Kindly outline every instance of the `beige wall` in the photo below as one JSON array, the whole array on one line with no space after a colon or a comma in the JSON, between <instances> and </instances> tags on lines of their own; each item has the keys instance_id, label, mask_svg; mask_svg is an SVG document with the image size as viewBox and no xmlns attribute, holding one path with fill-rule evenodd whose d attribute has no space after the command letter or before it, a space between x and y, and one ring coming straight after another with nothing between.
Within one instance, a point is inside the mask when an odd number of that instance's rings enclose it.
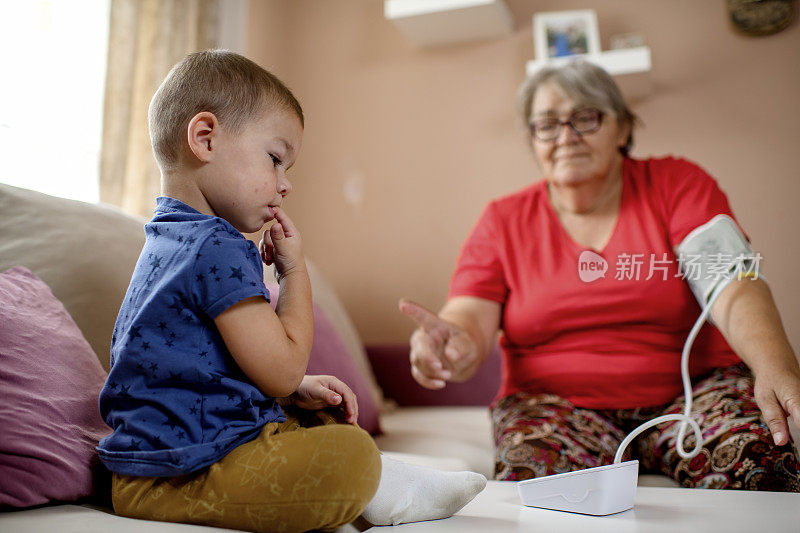
<instances>
[{"instance_id":1,"label":"beige wall","mask_svg":"<svg viewBox=\"0 0 800 533\"><path fill-rule=\"evenodd\" d=\"M796 165L800 144L800 28L797 22L779 34L760 38L739 36L729 27L724 0L624 0L588 2L506 0L516 20L514 33L491 41L416 49L382 14L381 0L250 0L248 54L281 77L297 94L308 116L302 155L292 172L295 191L285 205L303 233L307 252L336 288L366 343L405 341L412 327L396 310L396 300L404 295L436 309L444 302L449 278L461 243L487 200L525 186L541 176L514 114L513 96L523 77L525 62L533 57L531 19L534 11L591 8L597 9L603 50L614 33L641 32L652 51L652 94L632 106L646 126L638 132L633 156L676 154L696 160L721 182L739 219L764 257L764 265L795 349L800 348L800 242L797 203L800 198L800 179ZM363 204L354 206L346 200L345 187L363 183Z\"/></svg>"}]
</instances>

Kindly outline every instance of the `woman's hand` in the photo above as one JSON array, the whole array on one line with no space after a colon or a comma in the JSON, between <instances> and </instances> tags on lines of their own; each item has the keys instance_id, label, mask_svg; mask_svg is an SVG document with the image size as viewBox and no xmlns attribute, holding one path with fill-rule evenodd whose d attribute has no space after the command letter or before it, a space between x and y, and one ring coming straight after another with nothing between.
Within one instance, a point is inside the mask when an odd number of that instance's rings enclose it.
<instances>
[{"instance_id":1,"label":"woman's hand","mask_svg":"<svg viewBox=\"0 0 800 533\"><path fill-rule=\"evenodd\" d=\"M358 406L356 396L346 384L334 376L324 375L306 375L295 392L288 397L289 401L296 406L308 410L318 410L333 406L341 406L345 409L347 422L357 426L358 412Z\"/></svg>"},{"instance_id":2,"label":"woman's hand","mask_svg":"<svg viewBox=\"0 0 800 533\"><path fill-rule=\"evenodd\" d=\"M754 395L763 418L769 427L776 445L786 444L790 437L787 417L791 417L796 425L800 428L800 366L783 328L782 322L770 290L762 279L742 279L729 284L720 295L711 310L712 317L728 343L753 372L755 378Z\"/></svg>"},{"instance_id":3,"label":"woman's hand","mask_svg":"<svg viewBox=\"0 0 800 533\"><path fill-rule=\"evenodd\" d=\"M763 418L769 427L776 444L783 445L789 441L789 429L787 417L791 417L796 425L800 426L800 369L795 365L787 369L769 368L754 372L755 377L754 394Z\"/></svg>"},{"instance_id":4,"label":"woman's hand","mask_svg":"<svg viewBox=\"0 0 800 533\"><path fill-rule=\"evenodd\" d=\"M482 360L475 341L465 330L443 319L415 302L403 299L399 304L400 310L412 319L419 326L413 333L410 340L410 356L412 377L422 386L431 389L442 389L448 380L461 379L465 374L479 365Z\"/></svg>"}]
</instances>

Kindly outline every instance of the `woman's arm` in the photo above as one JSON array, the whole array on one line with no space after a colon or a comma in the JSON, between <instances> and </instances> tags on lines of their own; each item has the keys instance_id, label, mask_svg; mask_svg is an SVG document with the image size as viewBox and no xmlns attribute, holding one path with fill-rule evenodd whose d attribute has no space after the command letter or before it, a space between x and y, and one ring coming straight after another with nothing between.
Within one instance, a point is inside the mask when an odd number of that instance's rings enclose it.
<instances>
[{"instance_id":1,"label":"woman's arm","mask_svg":"<svg viewBox=\"0 0 800 533\"><path fill-rule=\"evenodd\" d=\"M412 375L418 383L427 388L436 389L443 388L447 381L464 381L472 377L491 352L500 323L501 311L501 304L480 298L464 296L450 298L438 315L409 300L400 300L400 310L414 320L419 326L412 335L410 341L411 348L410 357L412 368Z\"/></svg>"},{"instance_id":2,"label":"woman's arm","mask_svg":"<svg viewBox=\"0 0 800 533\"><path fill-rule=\"evenodd\" d=\"M711 310L711 314L721 332L733 349L755 374L755 398L777 445L785 444L790 436L786 418L791 415L795 424L800 426L800 367L788 340L770 290L764 280L742 279L731 283L721 294Z\"/></svg>"}]
</instances>

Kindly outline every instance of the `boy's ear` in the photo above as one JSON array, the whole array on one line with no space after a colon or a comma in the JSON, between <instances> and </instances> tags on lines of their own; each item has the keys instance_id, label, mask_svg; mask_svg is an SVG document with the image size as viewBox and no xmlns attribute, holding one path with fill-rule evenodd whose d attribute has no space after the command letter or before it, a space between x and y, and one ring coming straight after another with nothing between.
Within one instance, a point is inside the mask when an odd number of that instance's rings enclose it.
<instances>
[{"instance_id":1,"label":"boy's ear","mask_svg":"<svg viewBox=\"0 0 800 533\"><path fill-rule=\"evenodd\" d=\"M214 157L215 142L218 138L220 131L220 125L215 115L210 112L204 111L195 115L190 121L187 128L188 145L193 154L202 162L209 162Z\"/></svg>"}]
</instances>

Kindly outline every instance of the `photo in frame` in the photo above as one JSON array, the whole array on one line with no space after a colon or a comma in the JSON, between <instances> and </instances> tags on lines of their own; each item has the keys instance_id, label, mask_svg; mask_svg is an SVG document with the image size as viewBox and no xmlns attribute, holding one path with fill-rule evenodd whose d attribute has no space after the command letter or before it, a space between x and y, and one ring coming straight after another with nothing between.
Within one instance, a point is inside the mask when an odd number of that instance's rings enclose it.
<instances>
[{"instance_id":1,"label":"photo in frame","mask_svg":"<svg viewBox=\"0 0 800 533\"><path fill-rule=\"evenodd\" d=\"M536 60L546 60L563 57L591 54L598 54L601 50L596 12L592 10L572 10L566 11L536 13L533 18L534 48Z\"/></svg>"}]
</instances>

